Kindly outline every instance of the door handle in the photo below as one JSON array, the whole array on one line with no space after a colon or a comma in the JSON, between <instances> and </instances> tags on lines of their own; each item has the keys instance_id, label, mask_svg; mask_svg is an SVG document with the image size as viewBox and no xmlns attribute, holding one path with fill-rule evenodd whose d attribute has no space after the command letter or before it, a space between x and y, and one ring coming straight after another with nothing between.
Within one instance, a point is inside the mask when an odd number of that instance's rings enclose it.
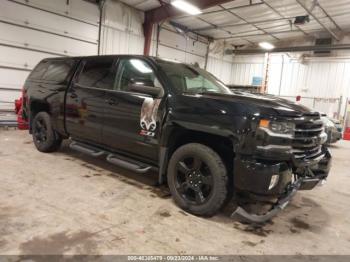
<instances>
[{"instance_id":1,"label":"door handle","mask_svg":"<svg viewBox=\"0 0 350 262\"><path fill-rule=\"evenodd\" d=\"M104 101L110 105L117 105L118 104L117 100L113 98L108 98L110 99L107 99Z\"/></svg>"}]
</instances>

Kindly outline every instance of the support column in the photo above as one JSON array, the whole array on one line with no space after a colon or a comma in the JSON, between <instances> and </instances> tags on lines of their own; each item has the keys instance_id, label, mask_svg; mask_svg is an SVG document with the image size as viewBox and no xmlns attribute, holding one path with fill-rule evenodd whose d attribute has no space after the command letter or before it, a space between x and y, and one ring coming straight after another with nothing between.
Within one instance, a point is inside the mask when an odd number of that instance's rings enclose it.
<instances>
[{"instance_id":1,"label":"support column","mask_svg":"<svg viewBox=\"0 0 350 262\"><path fill-rule=\"evenodd\" d=\"M144 55L148 55L147 56L150 54L150 50L152 41L153 25L153 23L147 22L145 22L143 28L144 26L144 34L145 38L144 49Z\"/></svg>"}]
</instances>

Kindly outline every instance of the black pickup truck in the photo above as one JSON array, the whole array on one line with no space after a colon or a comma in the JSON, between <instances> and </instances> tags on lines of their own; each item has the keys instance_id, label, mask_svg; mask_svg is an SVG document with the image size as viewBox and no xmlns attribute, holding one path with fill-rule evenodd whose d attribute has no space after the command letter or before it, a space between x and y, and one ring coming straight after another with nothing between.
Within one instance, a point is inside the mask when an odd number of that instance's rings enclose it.
<instances>
[{"instance_id":1,"label":"black pickup truck","mask_svg":"<svg viewBox=\"0 0 350 262\"><path fill-rule=\"evenodd\" d=\"M52 152L58 149L63 139L71 138L70 147L95 157L103 157L111 163L141 174L155 172L159 173L159 184L167 183L175 202L183 209L196 215L207 216L214 215L226 204L233 200L237 207L232 216L252 222L264 222L286 206L297 190L312 189L326 178L330 168L331 156L324 144L327 138L319 114L297 104L271 96L231 91L219 80L204 70L188 65L150 57L121 55L117 56L75 57L45 59L38 64L26 80L23 91L24 117L30 124L30 129L36 148L42 152Z\"/></svg>"}]
</instances>

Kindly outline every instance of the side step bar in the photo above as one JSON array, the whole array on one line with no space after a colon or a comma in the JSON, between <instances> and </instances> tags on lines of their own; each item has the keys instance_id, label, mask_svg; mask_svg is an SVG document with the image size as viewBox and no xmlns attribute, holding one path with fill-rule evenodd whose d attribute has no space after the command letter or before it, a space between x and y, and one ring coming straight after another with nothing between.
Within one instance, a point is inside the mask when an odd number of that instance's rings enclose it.
<instances>
[{"instance_id":1,"label":"side step bar","mask_svg":"<svg viewBox=\"0 0 350 262\"><path fill-rule=\"evenodd\" d=\"M147 173L147 172L156 167L154 167L132 159L122 156L106 151L104 151L98 148L84 143L73 141L72 142L69 146L72 149L82 153L87 154L94 157L98 157L107 154L107 156L106 160L111 163L122 168L127 169L136 173L143 174Z\"/></svg>"},{"instance_id":2,"label":"side step bar","mask_svg":"<svg viewBox=\"0 0 350 262\"><path fill-rule=\"evenodd\" d=\"M107 157L107 161L122 168L130 170L137 173L142 174L146 173L152 169L152 167L150 166L143 165L143 164L136 161L133 161L127 160L124 158L120 156L112 154L109 154Z\"/></svg>"},{"instance_id":3,"label":"side step bar","mask_svg":"<svg viewBox=\"0 0 350 262\"><path fill-rule=\"evenodd\" d=\"M73 142L69 145L70 147L70 148L79 152L87 154L94 157L98 157L104 154L105 154L105 152L99 149L92 146L77 142Z\"/></svg>"}]
</instances>

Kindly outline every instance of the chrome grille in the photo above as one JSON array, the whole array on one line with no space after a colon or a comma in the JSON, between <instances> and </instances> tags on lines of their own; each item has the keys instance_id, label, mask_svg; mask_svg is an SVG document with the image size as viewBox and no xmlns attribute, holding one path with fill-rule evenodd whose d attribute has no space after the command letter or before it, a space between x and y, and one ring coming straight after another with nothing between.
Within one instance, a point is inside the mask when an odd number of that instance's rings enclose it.
<instances>
[{"instance_id":1,"label":"chrome grille","mask_svg":"<svg viewBox=\"0 0 350 262\"><path fill-rule=\"evenodd\" d=\"M306 158L311 159L320 155L321 151L321 141L320 136L323 131L323 122L317 117L309 117L303 118L295 119L296 128L295 129L295 137L292 143L293 151L295 158L300 159Z\"/></svg>"}]
</instances>

